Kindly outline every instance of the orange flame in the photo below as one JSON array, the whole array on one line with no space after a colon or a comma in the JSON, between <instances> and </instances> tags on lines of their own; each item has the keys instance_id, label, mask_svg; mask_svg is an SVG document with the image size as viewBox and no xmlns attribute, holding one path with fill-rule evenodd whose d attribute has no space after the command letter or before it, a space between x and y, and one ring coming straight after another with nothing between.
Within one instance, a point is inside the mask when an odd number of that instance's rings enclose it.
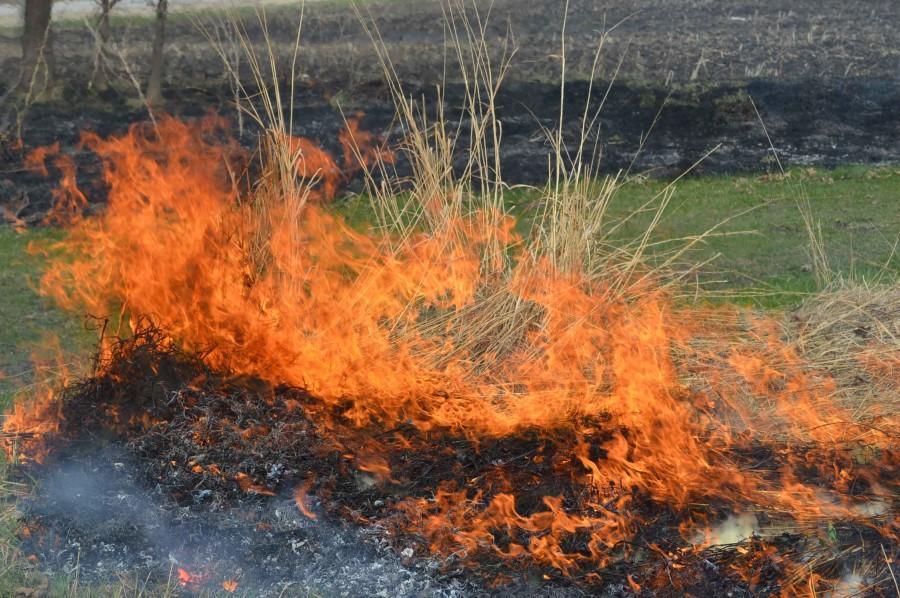
<instances>
[{"instance_id":1,"label":"orange flame","mask_svg":"<svg viewBox=\"0 0 900 598\"><path fill-rule=\"evenodd\" d=\"M312 483L308 480L297 487L294 493L294 499L298 508L303 515L312 520L316 520L317 518L316 514L309 509L307 502L308 491Z\"/></svg>"},{"instance_id":2,"label":"orange flame","mask_svg":"<svg viewBox=\"0 0 900 598\"><path fill-rule=\"evenodd\" d=\"M222 586L225 591L229 593L234 593L238 589L239 583L237 580L226 580L222 582Z\"/></svg>"},{"instance_id":3,"label":"orange flame","mask_svg":"<svg viewBox=\"0 0 900 598\"><path fill-rule=\"evenodd\" d=\"M58 338L50 336L44 339L39 349L33 352L31 357L35 379L30 393L26 396L19 396L13 405L12 412L6 415L3 426L5 451L9 457L19 461L32 460L39 463L43 461L47 454L47 449L42 440L42 436L58 432L61 419L61 412L57 390L65 386L75 378L70 368L70 362L65 357Z\"/></svg>"},{"instance_id":4,"label":"orange flame","mask_svg":"<svg viewBox=\"0 0 900 598\"><path fill-rule=\"evenodd\" d=\"M196 574L190 572L183 568L178 568L177 572L179 585L185 586L192 585L200 584L203 580L203 576Z\"/></svg>"},{"instance_id":5,"label":"orange flame","mask_svg":"<svg viewBox=\"0 0 900 598\"><path fill-rule=\"evenodd\" d=\"M59 225L70 225L75 223L81 216L88 203L87 199L78 187L76 179L76 165L70 156L60 154L60 147L58 142L52 145L35 149L26 156L24 161L25 167L36 171L46 178L50 176L46 163L47 159L51 156L57 156L53 165L61 172L61 178L58 186L52 193L54 202L44 219L44 224Z\"/></svg>"},{"instance_id":6,"label":"orange flame","mask_svg":"<svg viewBox=\"0 0 900 598\"><path fill-rule=\"evenodd\" d=\"M715 327L718 314L675 306L648 282L634 283L623 299L603 279L557 270L544 255L523 253L510 218L483 212L457 216L436 232L421 231L401 241L386 234L361 233L319 205L306 204L298 215L289 205L268 205L265 213L249 208L222 168L233 151L206 139L220 124L208 119L197 128L165 118L154 135L137 126L121 138L84 137L84 144L104 160L110 203L101 217L82 221L63 246L70 255L51 264L41 288L66 308L101 313L113 310L151 316L188 350L202 351L211 367L302 387L358 425L410 423L422 432L442 431L472 438L500 438L535 429L566 451L572 480L590 497L588 510L572 512L559 496L544 496L540 507L525 514L512 489L488 493L448 487L429 499L409 500L399 505L410 527L426 537L432 550L445 555L487 550L507 559L529 558L567 574L583 563L608 564L612 547L633 537L642 521L630 506L636 492L683 512L696 502L714 498L737 506L762 505L801 520L822 516L860 518L840 484L852 464L839 444L862 437L887 445L829 399L835 388L828 377L808 370L798 355L781 342L772 321L753 321L751 337L714 352L696 348L692 342ZM812 463L844 465L826 473L832 487L808 487L794 472L810 464L792 463L769 475L738 466L724 452L743 434L809 444ZM469 324L487 290L507 297L539 314L507 351L479 354L466 345ZM331 156L307 140L291 138L300 176L322 180L321 198L332 198L342 175ZM372 139L351 120L343 137L345 166L377 158L379 152L347 153L350 140L372 147ZM359 467L387 480L392 473L387 460L367 453L359 458ZM576 535L589 537L587 553L567 550L567 540ZM246 491L270 494L244 474L235 480ZM509 271L498 274L496 265L507 252L517 256ZM294 494L299 510L314 519L305 504L305 485ZM439 325L421 326L423 314L440 314ZM889 493L872 482L872 494Z\"/></svg>"},{"instance_id":7,"label":"orange flame","mask_svg":"<svg viewBox=\"0 0 900 598\"><path fill-rule=\"evenodd\" d=\"M332 155L318 144L306 138L288 135L286 140L289 153L294 158L297 174L302 178L321 183L320 191L312 190L310 196L314 199L328 201L334 198L341 183L364 168L368 168L378 163L393 164L395 155L371 132L358 129L363 114L359 113L347 121L346 128L340 132L338 136L342 147L343 157L343 168L339 167Z\"/></svg>"}]
</instances>

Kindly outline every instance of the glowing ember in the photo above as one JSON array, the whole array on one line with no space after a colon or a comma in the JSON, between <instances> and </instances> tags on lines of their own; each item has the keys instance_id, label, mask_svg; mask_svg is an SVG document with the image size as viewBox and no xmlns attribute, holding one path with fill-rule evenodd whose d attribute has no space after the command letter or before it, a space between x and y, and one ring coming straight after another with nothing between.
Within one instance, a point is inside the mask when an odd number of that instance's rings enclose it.
<instances>
[{"instance_id":1,"label":"glowing ember","mask_svg":"<svg viewBox=\"0 0 900 598\"><path fill-rule=\"evenodd\" d=\"M234 593L238 588L239 584L237 580L226 580L222 582L222 587L226 592L230 593Z\"/></svg>"},{"instance_id":2,"label":"glowing ember","mask_svg":"<svg viewBox=\"0 0 900 598\"><path fill-rule=\"evenodd\" d=\"M193 585L201 584L204 578L200 575L194 574L182 568L178 568L177 573L179 586L180 585L184 586Z\"/></svg>"},{"instance_id":3,"label":"glowing ember","mask_svg":"<svg viewBox=\"0 0 900 598\"><path fill-rule=\"evenodd\" d=\"M298 508L301 512L305 516L312 520L316 520L317 516L309 508L307 504L307 494L311 483L307 482L295 488L294 496L295 502Z\"/></svg>"}]
</instances>

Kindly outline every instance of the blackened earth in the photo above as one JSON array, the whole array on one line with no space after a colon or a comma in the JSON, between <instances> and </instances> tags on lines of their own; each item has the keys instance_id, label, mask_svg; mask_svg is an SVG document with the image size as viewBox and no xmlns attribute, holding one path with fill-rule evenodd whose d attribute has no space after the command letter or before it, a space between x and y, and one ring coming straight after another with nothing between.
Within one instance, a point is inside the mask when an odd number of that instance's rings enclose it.
<instances>
[{"instance_id":1,"label":"blackened earth","mask_svg":"<svg viewBox=\"0 0 900 598\"><path fill-rule=\"evenodd\" d=\"M598 137L599 169L668 178L681 174L714 149L691 173L769 172L778 168L771 144L784 167L895 163L900 161L900 45L897 41L900 15L893 0L873 0L861 6L839 0L797 0L768 2L685 0L570 0L565 40L567 72L563 128L570 149L580 136L590 74L597 75L592 105L597 106L611 79L616 80L586 146L592 148ZM77 140L83 129L111 136L148 117L138 100L131 75L144 82L152 33L151 22L113 21L112 41L120 53L110 59L111 89L101 94L88 88L94 64L92 35L79 24L57 24L52 43L57 59L59 87L54 99L32 105L21 122L25 149L15 148L15 134L0 143L0 203L28 222L37 222L46 211L57 176L48 181L22 169L22 155L30 149L60 141L64 152L77 155L80 183L96 206L105 201L97 163L78 151ZM473 25L481 22L494 64L500 60L507 37L515 51L497 106L503 134L503 178L510 183L544 183L550 145L544 131L558 128L562 3L537 0L476 0L481 12L467 11ZM402 139L376 52L357 15L343 3L311 3L304 11L294 133L315 139L335 151L344 113L366 112L363 125L397 142ZM436 113L435 86L442 85L450 130L455 130L464 98L453 48L446 43L446 17L441 2L373 1L362 12L376 26L406 91ZM195 118L211 111L234 118L233 89L227 84L223 64L191 17L169 22L163 109L181 118ZM289 63L300 11L290 7L270 10L267 32L277 55ZM0 32L0 95L16 81L19 47L14 31ZM263 33L255 15L243 21L250 38L261 43ZM12 124L21 106L5 105L0 123ZM255 132L248 126L241 141L249 148L256 144ZM603 31L609 33L595 67L595 48ZM201 16L209 26L224 32L215 15ZM466 147L466 122L457 146ZM468 158L460 149L457 167ZM401 159L398 174L409 174ZM250 80L244 60L241 73Z\"/></svg>"},{"instance_id":2,"label":"blackened earth","mask_svg":"<svg viewBox=\"0 0 900 598\"><path fill-rule=\"evenodd\" d=\"M75 570L85 585L114 583L118 574L127 572L130 582L151 589L169 586L179 595L191 595L203 589L222 592L224 582L237 582L237 595L270 596L477 596L479 588L466 580L441 575L434 560L403 558L378 531L331 520L310 520L302 515L290 496L233 500L224 508L210 491L198 490L192 504L175 504L161 486L148 485L132 453L116 442L91 451L80 451L46 469L40 480L40 490L21 505L29 535L21 541L22 552L38 556L40 567L54 575L75 576ZM177 582L179 568L195 576L189 584Z\"/></svg>"},{"instance_id":3,"label":"blackened earth","mask_svg":"<svg viewBox=\"0 0 900 598\"><path fill-rule=\"evenodd\" d=\"M776 171L779 162L786 168L801 166L830 167L851 163L879 164L900 162L900 80L843 79L828 81L760 81L695 90L674 91L615 82L593 128L588 131L587 148L597 148L599 170L670 179L688 171L693 175ZM87 130L110 136L124 133L131 124L147 121L146 110L131 107L124 97L112 96L106 101L74 96L68 103L74 110L51 104L34 106L28 114L24 149L15 149L10 138L0 160L0 205L13 206L22 219L37 221L47 211L58 176L53 170L49 179L23 168L23 156L31 149L59 141L64 152L76 157L79 184L95 206L106 201L98 159L77 147L81 131ZM503 179L510 184L540 184L546 180L551 146L544 131L557 129L560 93L557 83L509 82L498 94L497 111L502 133L501 158ZM361 127L380 133L395 145L404 138L404 130L397 124L389 94L381 83L371 83L338 106L325 88L310 83L298 91L293 133L313 139L339 156L338 134L348 113L365 112ZM211 112L233 116L227 87L172 93L166 106L171 114L193 120ZM454 84L442 90L448 129L462 131L457 141L456 168L460 171L466 163L469 125L463 112L464 88ZM581 136L584 109L590 87L586 82L569 82L565 90L564 138L573 152ZM424 98L432 113L436 112L436 90L430 87L409 87L408 94ZM609 83L594 82L590 113L598 106ZM249 149L256 145L257 131L248 124L240 141ZM396 168L399 178L409 174L409 165L400 153ZM360 180L351 183L348 190L360 190Z\"/></svg>"},{"instance_id":4,"label":"blackened earth","mask_svg":"<svg viewBox=\"0 0 900 598\"><path fill-rule=\"evenodd\" d=\"M543 496L558 496L567 509L590 509L591 499L567 472L574 440L561 431L551 439L536 432L474 442L447 431L418 432L410 423L359 426L345 416L348 405L326 405L301 389L269 386L261 381L211 372L198 358L173 349L157 329L143 327L133 338L117 343L102 373L71 385L61 393L59 433L44 438L50 451L42 463L27 463L16 472L26 474L36 489L22 504L21 550L50 574L71 574L90 582L106 582L123 570L157 588L181 568L194 577L180 590L189 594L235 581L251 595L502 596L624 596L665 597L686 595L772 596L781 593L786 563L808 559L822 549L817 537L790 534L688 551L675 531L685 516L633 489L617 488L615 494L628 494L642 524L632 540L609 548L610 563L600 569L588 559L567 574L527 559L504 559L489 545L438 554L409 509L411 500L428 502L441 491L463 491L474 506L516 487L516 507L522 514L544 510ZM831 533L836 552L821 561L822 575L841 576L876 558L879 543L891 543L867 526L835 521ZM731 456L750 467L777 461L773 447L748 445ZM495 547L530 542L530 538L499 526L493 530ZM601 417L592 423L591 446L600 447L610 432ZM576 534L564 541L566 551L586 554L589 537ZM733 507L707 503L703 512L716 519L728 517ZM369 473L374 455L392 472L386 479ZM885 574L871 588L871 595L889 595L890 581ZM893 484L890 471L879 471L879 484ZM863 539L868 549L843 551ZM35 446L26 439L22 449L27 453ZM750 580L740 572L759 572Z\"/></svg>"}]
</instances>

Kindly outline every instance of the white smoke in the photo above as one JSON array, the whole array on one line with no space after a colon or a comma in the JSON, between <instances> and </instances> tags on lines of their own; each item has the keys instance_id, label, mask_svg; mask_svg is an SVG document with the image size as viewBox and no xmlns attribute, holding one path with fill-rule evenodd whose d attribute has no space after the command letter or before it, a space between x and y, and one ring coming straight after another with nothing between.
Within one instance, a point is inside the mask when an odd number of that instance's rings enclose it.
<instances>
[{"instance_id":1,"label":"white smoke","mask_svg":"<svg viewBox=\"0 0 900 598\"><path fill-rule=\"evenodd\" d=\"M718 524L707 532L698 534L691 540L695 544L708 543L712 545L720 545L733 544L749 538L759 532L759 522L754 514L746 513L729 516L726 520Z\"/></svg>"}]
</instances>

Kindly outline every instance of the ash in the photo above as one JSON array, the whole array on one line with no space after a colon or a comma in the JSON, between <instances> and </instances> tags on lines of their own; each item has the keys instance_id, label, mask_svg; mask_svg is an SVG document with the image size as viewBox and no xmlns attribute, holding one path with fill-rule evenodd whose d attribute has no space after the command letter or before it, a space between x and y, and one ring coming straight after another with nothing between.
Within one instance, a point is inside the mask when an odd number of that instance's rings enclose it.
<instances>
[{"instance_id":1,"label":"ash","mask_svg":"<svg viewBox=\"0 0 900 598\"><path fill-rule=\"evenodd\" d=\"M563 596L584 594L568 580L549 580L537 568L519 567L505 575L503 588L485 586L484 577L427 555L422 538L388 529L384 515L396 500L395 491L372 484L343 457L350 449L321 435L303 406L312 408L313 400L305 391L283 387L263 390L257 381L217 376L194 357L160 345L158 331L149 327L117 345L108 371L63 389L60 432L45 438L49 450L45 462L26 461L18 472L35 486L31 497L22 502L21 550L52 575L76 575L89 584L141 579L136 592L175 585L181 595L224 591L253 596L466 596L496 595ZM303 499L305 515L292 493L311 474L323 483ZM197 418L218 422L215 441L207 442L194 434ZM621 584L609 584L602 594L616 596ZM271 422L266 433L257 433L261 422ZM483 566L495 572L497 564L486 561ZM200 387L190 387L184 380L200 381ZM254 434L239 433L248 425Z\"/></svg>"},{"instance_id":2,"label":"ash","mask_svg":"<svg viewBox=\"0 0 900 598\"><path fill-rule=\"evenodd\" d=\"M21 547L26 554L35 554L49 574L74 575L77 568L81 580L99 583L113 581L121 574L153 584L179 585L181 595L192 595L203 589L221 589L224 582L237 581L236 595L273 596L432 596L451 597L488 594L464 579L442 576L435 561L409 558L392 550L382 532L376 528L363 528L302 516L291 497L251 497L222 509L208 491L195 493L193 506L173 506L160 488L142 488L138 466L120 445L114 444L43 467L33 496L21 505L29 532ZM178 569L185 569L191 576L187 583L178 582Z\"/></svg>"}]
</instances>

